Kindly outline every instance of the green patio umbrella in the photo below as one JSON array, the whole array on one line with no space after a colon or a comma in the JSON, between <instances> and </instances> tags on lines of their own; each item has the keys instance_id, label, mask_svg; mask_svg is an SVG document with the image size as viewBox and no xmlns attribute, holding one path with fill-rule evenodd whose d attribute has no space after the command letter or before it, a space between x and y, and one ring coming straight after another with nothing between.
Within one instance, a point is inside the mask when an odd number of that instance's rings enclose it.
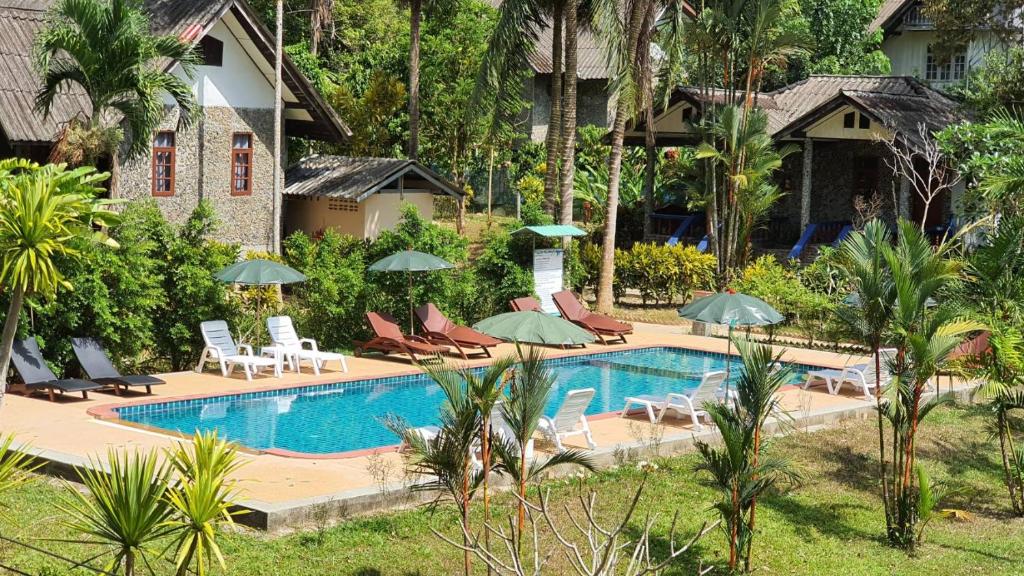
<instances>
[{"instance_id":1,"label":"green patio umbrella","mask_svg":"<svg viewBox=\"0 0 1024 576\"><path fill-rule=\"evenodd\" d=\"M767 303L753 296L728 291L698 299L678 310L679 316L690 320L715 324L726 324L730 327L727 349L727 371L726 386L728 390L731 367L731 347L732 333L735 326L758 326L775 324L783 321L784 317Z\"/></svg>"},{"instance_id":2,"label":"green patio umbrella","mask_svg":"<svg viewBox=\"0 0 1024 576\"><path fill-rule=\"evenodd\" d=\"M476 330L499 339L516 342L562 346L583 344L595 342L595 337L590 333L565 319L534 311L522 311L505 313L481 320L472 327Z\"/></svg>"},{"instance_id":3,"label":"green patio umbrella","mask_svg":"<svg viewBox=\"0 0 1024 576\"><path fill-rule=\"evenodd\" d=\"M369 271L384 272L406 272L408 277L410 325L410 334L414 334L414 313L412 272L430 271L455 268L452 264L441 258L434 255L416 251L410 249L390 255L374 263L369 267Z\"/></svg>"},{"instance_id":4,"label":"green patio umbrella","mask_svg":"<svg viewBox=\"0 0 1024 576\"><path fill-rule=\"evenodd\" d=\"M219 280L226 283L261 286L266 285L276 285L296 283L305 281L306 277L301 273L285 265L265 259L255 259L239 262L221 270L213 276Z\"/></svg>"}]
</instances>

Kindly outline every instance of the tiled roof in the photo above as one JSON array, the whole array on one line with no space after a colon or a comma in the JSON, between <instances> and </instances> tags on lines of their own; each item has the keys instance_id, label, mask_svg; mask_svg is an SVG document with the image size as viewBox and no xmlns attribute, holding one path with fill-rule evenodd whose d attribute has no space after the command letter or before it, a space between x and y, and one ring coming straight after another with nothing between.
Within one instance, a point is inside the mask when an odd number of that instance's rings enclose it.
<instances>
[{"instance_id":1,"label":"tiled roof","mask_svg":"<svg viewBox=\"0 0 1024 576\"><path fill-rule=\"evenodd\" d=\"M304 158L286 170L284 195L291 196L325 197L361 201L394 181L399 177L411 173L414 178L427 181L439 192L457 196L462 194L457 187L433 171L416 161L390 158L327 156L316 155Z\"/></svg>"},{"instance_id":2,"label":"tiled roof","mask_svg":"<svg viewBox=\"0 0 1024 576\"><path fill-rule=\"evenodd\" d=\"M879 122L901 134L906 139L917 139L917 126L922 123L931 131L936 131L963 119L955 102L911 77L899 76L853 76L815 75L775 91L757 94L757 105L767 113L769 120L769 131L772 136L780 137L800 128L816 117L815 113L844 102L852 103L874 116ZM705 99L699 89L683 86L677 92L689 100L699 102ZM710 98L717 102L723 102L723 92L715 91Z\"/></svg>"},{"instance_id":3,"label":"tiled roof","mask_svg":"<svg viewBox=\"0 0 1024 576\"><path fill-rule=\"evenodd\" d=\"M9 141L17 143L44 144L53 141L65 123L77 115L90 113L88 100L80 89L72 90L56 98L50 116L46 119L34 110L34 103L41 81L32 64L31 55L35 35L45 25L46 12L54 0L0 0L0 129ZM184 36L193 41L218 17L234 6L242 14L252 14L244 0L144 0L143 7L149 16L154 33ZM314 121L294 124L296 134L338 142L348 136L349 131L311 85L286 57L285 62L285 82L313 117ZM250 27L260 39L272 38L257 21ZM273 54L273 47L265 42L253 42L267 56Z\"/></svg>"}]
</instances>

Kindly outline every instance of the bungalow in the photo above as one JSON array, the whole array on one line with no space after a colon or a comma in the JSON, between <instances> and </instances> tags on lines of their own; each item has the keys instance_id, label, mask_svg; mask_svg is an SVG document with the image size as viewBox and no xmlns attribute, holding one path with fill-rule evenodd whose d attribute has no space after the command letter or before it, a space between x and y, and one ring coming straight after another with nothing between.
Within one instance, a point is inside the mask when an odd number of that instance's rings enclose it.
<instances>
[{"instance_id":1,"label":"bungalow","mask_svg":"<svg viewBox=\"0 0 1024 576\"><path fill-rule=\"evenodd\" d=\"M274 39L245 0L143 0L155 34L171 34L196 45L202 59L191 82L202 111L201 119L186 130L178 127L178 111L168 103L168 114L153 137L150 156L121 165L120 197L131 200L153 198L170 221L183 222L201 199L212 203L221 222L216 239L239 244L245 249L263 251L272 249L275 223L273 217ZM47 119L34 110L34 98L41 84L30 60L34 36L45 24L46 12L54 0L0 0L0 157L21 156L45 162L58 135L68 121L88 110L88 100L77 90L58 98L54 113ZM284 134L341 144L351 133L287 56L283 68ZM177 62L168 62L165 69L183 75Z\"/></svg>"},{"instance_id":2,"label":"bungalow","mask_svg":"<svg viewBox=\"0 0 1024 576\"><path fill-rule=\"evenodd\" d=\"M924 148L919 126L923 124L929 134L963 119L955 102L911 77L815 76L775 91L756 94L756 104L768 114L770 135L778 142L796 143L802 151L787 157L777 179L785 195L774 209L766 238L771 242L792 242L812 223L846 223L855 219L858 203L875 198L881 202L882 216L892 219L898 216L919 220L924 218L927 227L940 226L948 220L958 204L960 189L935 200L926 212L923 200L913 192L909 179L895 177L887 162L890 152L881 140L893 140L915 151ZM710 102L722 103L724 96L719 90L705 91L692 87L676 88L667 106L655 113L656 142L659 147L690 145L700 140L692 122ZM644 145L645 125L641 121L630 127L626 136L628 145ZM680 215L672 215L672 220L686 220ZM702 218L688 220L691 225Z\"/></svg>"},{"instance_id":3,"label":"bungalow","mask_svg":"<svg viewBox=\"0 0 1024 576\"><path fill-rule=\"evenodd\" d=\"M374 239L384 230L394 227L400 216L400 205L404 202L415 205L423 217L429 220L433 217L435 195L452 197L457 202L461 202L463 195L456 185L449 182L435 172L416 161L386 158L359 158L335 156L312 156L298 161L286 171L285 208L286 234L300 230L312 235L318 235L328 229L363 239Z\"/></svg>"},{"instance_id":4,"label":"bungalow","mask_svg":"<svg viewBox=\"0 0 1024 576\"><path fill-rule=\"evenodd\" d=\"M938 35L934 24L922 13L922 0L883 0L877 16L868 28L870 32L880 31L883 36L881 48L892 63L892 74L913 76L925 81L935 88L942 89L966 79L970 71L980 65L986 54L1002 45L998 36L990 30L981 30L969 44L953 54L945 56L939 54L934 48Z\"/></svg>"}]
</instances>

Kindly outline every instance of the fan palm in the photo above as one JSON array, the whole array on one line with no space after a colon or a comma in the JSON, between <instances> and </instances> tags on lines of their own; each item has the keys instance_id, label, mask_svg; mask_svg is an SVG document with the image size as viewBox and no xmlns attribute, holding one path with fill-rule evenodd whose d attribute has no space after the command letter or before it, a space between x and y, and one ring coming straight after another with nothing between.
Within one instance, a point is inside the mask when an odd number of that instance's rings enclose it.
<instances>
[{"instance_id":1,"label":"fan palm","mask_svg":"<svg viewBox=\"0 0 1024 576\"><path fill-rule=\"evenodd\" d=\"M160 465L158 455L154 452L143 454L137 452L131 455L110 450L107 459L107 472L97 461L77 471L88 492L83 493L70 486L61 509L67 517L65 523L72 529L93 539L90 543L100 543L112 551L112 558L103 570L109 574L120 568L125 576L134 576L140 563L152 569L150 560L159 556L156 542L172 533L173 529L168 523L174 512L167 495L170 487L172 468L166 463Z\"/></svg>"},{"instance_id":2,"label":"fan palm","mask_svg":"<svg viewBox=\"0 0 1024 576\"><path fill-rule=\"evenodd\" d=\"M167 496L175 512L166 525L172 529L177 576L186 576L194 564L195 568L190 571L200 576L206 575L214 557L222 569L225 565L216 536L222 525L233 526L233 516L239 514L230 508L237 495L235 484L229 477L240 465L234 447L218 437L216 431L205 433L196 432L190 444L180 443L167 453L168 459L179 478L178 482L169 489Z\"/></svg>"},{"instance_id":3,"label":"fan palm","mask_svg":"<svg viewBox=\"0 0 1024 576\"><path fill-rule=\"evenodd\" d=\"M59 94L70 89L82 89L90 103L85 129L88 133L111 129L104 122L120 122L124 126L128 161L148 153L151 134L165 116L164 96L169 96L180 110L179 121L184 128L201 113L188 82L163 68L165 60L175 61L189 79L199 59L192 47L175 36L155 36L151 33L148 19L132 0L58 0L52 7L47 25L38 33L35 42L35 65L42 78L42 85L36 97L36 108L48 117ZM116 179L110 186L116 196L119 138L103 139L110 143L109 150L68 150L68 157L54 160L97 158L109 154Z\"/></svg>"},{"instance_id":4,"label":"fan palm","mask_svg":"<svg viewBox=\"0 0 1024 576\"><path fill-rule=\"evenodd\" d=\"M115 242L93 226L107 226L116 222L116 215L108 209L110 201L96 199L102 190L98 185L108 177L88 167L67 171L63 165L40 166L24 160L0 160L0 284L11 289L11 297L0 343L0 382L6 382L17 324L26 297L33 295L52 298L60 287L68 286L56 264L58 257L75 258L81 256L76 244L81 241L99 241L115 247Z\"/></svg>"}]
</instances>

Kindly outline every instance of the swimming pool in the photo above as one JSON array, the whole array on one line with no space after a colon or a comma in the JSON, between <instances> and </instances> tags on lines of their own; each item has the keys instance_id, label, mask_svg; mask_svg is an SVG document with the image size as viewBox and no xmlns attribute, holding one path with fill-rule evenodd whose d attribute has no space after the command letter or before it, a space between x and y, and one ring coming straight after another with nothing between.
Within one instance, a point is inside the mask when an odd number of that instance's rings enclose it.
<instances>
[{"instance_id":1,"label":"swimming pool","mask_svg":"<svg viewBox=\"0 0 1024 576\"><path fill-rule=\"evenodd\" d=\"M416 427L436 423L439 408L444 398L442 390L423 374L319 385L233 395L127 406L114 408L118 418L124 421L187 434L197 430L218 430L219 434L248 448L314 454L327 454L354 451L395 444L399 439L378 420L386 414L395 414ZM556 384L545 413L553 414L568 390L591 387L597 392L587 414L598 414L620 410L626 396L642 394L664 394L695 389L705 371L725 370L725 355L677 348L645 348L546 360L556 376ZM812 366L791 365L797 381Z\"/></svg>"}]
</instances>

